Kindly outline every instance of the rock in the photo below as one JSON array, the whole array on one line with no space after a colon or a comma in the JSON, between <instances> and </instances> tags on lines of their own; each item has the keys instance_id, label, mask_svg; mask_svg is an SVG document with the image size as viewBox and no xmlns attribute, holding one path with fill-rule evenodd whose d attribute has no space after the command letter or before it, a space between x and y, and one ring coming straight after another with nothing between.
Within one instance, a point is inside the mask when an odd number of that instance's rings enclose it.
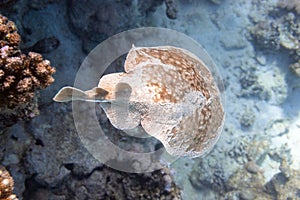
<instances>
[{"instance_id":1,"label":"rock","mask_svg":"<svg viewBox=\"0 0 300 200\"><path fill-rule=\"evenodd\" d=\"M270 91L267 90L264 85L259 83L259 78L257 74L256 73L256 68L252 66L242 66L241 68L241 72L239 81L241 85L241 93L237 95L239 96L246 97L254 98L252 97L257 97L262 100L269 100L271 96Z\"/></svg>"},{"instance_id":2,"label":"rock","mask_svg":"<svg viewBox=\"0 0 300 200\"><path fill-rule=\"evenodd\" d=\"M256 75L254 70L250 70L242 73L241 74L239 81L241 85L242 89L248 89L254 85L257 84L258 76Z\"/></svg>"},{"instance_id":3,"label":"rock","mask_svg":"<svg viewBox=\"0 0 300 200\"><path fill-rule=\"evenodd\" d=\"M299 190L300 192L300 175L299 170L291 169L285 159L283 159L281 163L281 167L280 168L281 172L275 175L266 185L267 191L265 192L272 193L277 197L275 198L280 199L299 199L300 197Z\"/></svg>"},{"instance_id":4,"label":"rock","mask_svg":"<svg viewBox=\"0 0 300 200\"><path fill-rule=\"evenodd\" d=\"M77 135L72 116L71 109L71 105L67 106L60 106L57 104L53 104L41 110L41 115L35 118L25 125L25 129L30 131L32 138L26 149L22 149L22 159L26 162L24 167L27 171L25 192L23 192L25 199L76 199L80 200L85 198L92 199L104 198L129 199L149 198L154 199L160 197L167 199L181 199L179 189L174 183L171 175L168 169L158 170L152 173L138 174L133 174L117 171L105 166L97 160L85 149ZM115 136L119 134L115 132L109 137L117 146L122 142L121 136ZM106 129L110 129L109 121L100 121ZM134 149L133 145L137 148L141 148L139 144L127 144ZM19 179L17 184L22 184L25 180ZM23 187L16 188L18 195ZM121 146L126 149L130 151L129 146ZM115 129L111 129L106 131L112 133ZM43 123L45 120L48 124Z\"/></svg>"},{"instance_id":5,"label":"rock","mask_svg":"<svg viewBox=\"0 0 300 200\"><path fill-rule=\"evenodd\" d=\"M16 0L1 0L0 2L0 6L6 8L7 6L7 8L11 7L15 4Z\"/></svg>"},{"instance_id":6,"label":"rock","mask_svg":"<svg viewBox=\"0 0 300 200\"><path fill-rule=\"evenodd\" d=\"M276 51L280 49L287 49L292 56L290 68L297 74L298 72L293 69L296 68L297 70L297 63L299 62L300 42L300 33L299 29L300 25L300 21L294 12L290 12L285 14L279 14L275 15L270 12L269 13L265 20L256 22L254 26L250 27L249 30L252 40L256 47L269 51ZM286 8L290 10L295 8L298 13L298 7L300 10L300 4L293 0L282 0L277 4L282 8ZM274 9L273 8L273 12L279 12L278 10Z\"/></svg>"},{"instance_id":7,"label":"rock","mask_svg":"<svg viewBox=\"0 0 300 200\"><path fill-rule=\"evenodd\" d=\"M140 0L133 4L132 1L108 1L102 0L98 1L88 0L83 4L82 2L72 0L69 1L68 12L70 23L69 24L75 34L79 36L83 41L83 48L85 52L89 52L94 47L108 37L120 32L123 31L138 27L146 21L148 15L155 11L157 7L163 5L163 0L154 1L144 0ZM174 17L175 11L172 4L169 2L169 6L168 11L170 15Z\"/></svg>"},{"instance_id":8,"label":"rock","mask_svg":"<svg viewBox=\"0 0 300 200\"><path fill-rule=\"evenodd\" d=\"M209 188L221 194L224 193L226 185L225 186L226 178L224 175L223 168L216 163L215 167L211 167L207 164L208 160L202 160L195 166L189 177L189 179L193 187L199 190L202 190L206 188Z\"/></svg>"},{"instance_id":9,"label":"rock","mask_svg":"<svg viewBox=\"0 0 300 200\"><path fill-rule=\"evenodd\" d=\"M279 120L272 120L272 121L268 123L267 127L264 129L264 133L269 136L275 137L280 136L284 136L282 135L288 134L289 130L288 126L289 122L287 120L281 119L277 119Z\"/></svg>"},{"instance_id":10,"label":"rock","mask_svg":"<svg viewBox=\"0 0 300 200\"><path fill-rule=\"evenodd\" d=\"M245 166L246 170L251 173L255 174L260 173L262 173L262 171L258 165L253 161L250 161L246 163Z\"/></svg>"},{"instance_id":11,"label":"rock","mask_svg":"<svg viewBox=\"0 0 300 200\"><path fill-rule=\"evenodd\" d=\"M255 121L255 115L253 111L254 110L248 109L246 109L242 115L240 119L240 122L243 127L247 127L247 128L252 126Z\"/></svg>"},{"instance_id":12,"label":"rock","mask_svg":"<svg viewBox=\"0 0 300 200\"><path fill-rule=\"evenodd\" d=\"M243 169L239 169L236 173L232 175L226 183L228 188L228 191L235 191L241 199L254 199L258 197L261 199L270 199L270 195L265 193L264 192L264 178L262 174L260 173L254 174L247 172L246 173Z\"/></svg>"},{"instance_id":13,"label":"rock","mask_svg":"<svg viewBox=\"0 0 300 200\"><path fill-rule=\"evenodd\" d=\"M292 35L291 33L287 32L282 32L282 34L280 34L279 40L280 38L280 43L283 47L287 49L294 50L299 49L299 40Z\"/></svg>"},{"instance_id":14,"label":"rock","mask_svg":"<svg viewBox=\"0 0 300 200\"><path fill-rule=\"evenodd\" d=\"M28 52L30 51L33 51L41 53L49 53L53 51L59 47L60 43L60 42L56 37L52 36L51 37L47 37L38 41L31 47L29 47L25 49L22 50Z\"/></svg>"},{"instance_id":15,"label":"rock","mask_svg":"<svg viewBox=\"0 0 300 200\"><path fill-rule=\"evenodd\" d=\"M130 200L141 199L154 199L177 200L181 200L180 191L176 185L165 178L170 172L166 169L159 170L151 173L143 174L126 173L114 170L107 167L96 168L89 176L80 177L70 174L65 177L61 183L54 188L46 191L43 187L33 188L29 191L28 198L32 199L34 197L42 200L55 199L72 199L76 200L89 199L126 199Z\"/></svg>"},{"instance_id":16,"label":"rock","mask_svg":"<svg viewBox=\"0 0 300 200\"><path fill-rule=\"evenodd\" d=\"M290 65L290 69L298 76L300 77L300 59L299 61Z\"/></svg>"},{"instance_id":17,"label":"rock","mask_svg":"<svg viewBox=\"0 0 300 200\"><path fill-rule=\"evenodd\" d=\"M248 154L247 151L250 145L248 141L244 140L241 140L231 148L228 152L229 157L230 157L236 161L237 163L242 164L246 163L247 161Z\"/></svg>"},{"instance_id":18,"label":"rock","mask_svg":"<svg viewBox=\"0 0 300 200\"><path fill-rule=\"evenodd\" d=\"M255 58L257 62L261 65L265 66L267 62L266 57L263 55L256 55Z\"/></svg>"},{"instance_id":19,"label":"rock","mask_svg":"<svg viewBox=\"0 0 300 200\"><path fill-rule=\"evenodd\" d=\"M165 0L166 8L167 6L166 13L168 17L168 18L172 19L176 19L177 17L177 12L178 12L175 1L177 0Z\"/></svg>"},{"instance_id":20,"label":"rock","mask_svg":"<svg viewBox=\"0 0 300 200\"><path fill-rule=\"evenodd\" d=\"M31 0L30 2L29 0L29 5L27 5L31 8L36 9L42 9L44 8L49 4L56 2L58 2L58 0Z\"/></svg>"},{"instance_id":21,"label":"rock","mask_svg":"<svg viewBox=\"0 0 300 200\"><path fill-rule=\"evenodd\" d=\"M227 33L229 34L224 34L220 42L221 42L222 46L227 50L231 50L244 49L246 47L246 43L244 39L241 34L235 33Z\"/></svg>"},{"instance_id":22,"label":"rock","mask_svg":"<svg viewBox=\"0 0 300 200\"><path fill-rule=\"evenodd\" d=\"M300 14L300 4L298 0L279 0L277 4L280 7L288 10L292 10L295 9L298 14Z\"/></svg>"},{"instance_id":23,"label":"rock","mask_svg":"<svg viewBox=\"0 0 300 200\"><path fill-rule=\"evenodd\" d=\"M277 50L280 48L280 41L279 37L280 35L279 28L276 22L262 21L261 21L254 25L255 26L249 28L249 30L252 40L256 47L264 49Z\"/></svg>"},{"instance_id":24,"label":"rock","mask_svg":"<svg viewBox=\"0 0 300 200\"><path fill-rule=\"evenodd\" d=\"M31 175L36 174L35 179L36 182L43 185L54 185L58 182L71 171L76 174L81 175L89 174L95 168L102 165L99 161L95 160L80 143L80 140L77 136L71 112L70 111L70 107L65 108L63 107L57 107L57 105L52 105L50 109L41 109L41 115L35 118L28 123L26 128L32 131L31 132L34 140L30 147L26 152L26 167L28 168ZM40 123L44 121L48 121L51 125ZM59 121L63 121L65 123L59 123ZM55 152L61 152L58 154Z\"/></svg>"},{"instance_id":25,"label":"rock","mask_svg":"<svg viewBox=\"0 0 300 200\"><path fill-rule=\"evenodd\" d=\"M217 4L221 4L222 0L210 0L212 3Z\"/></svg>"}]
</instances>

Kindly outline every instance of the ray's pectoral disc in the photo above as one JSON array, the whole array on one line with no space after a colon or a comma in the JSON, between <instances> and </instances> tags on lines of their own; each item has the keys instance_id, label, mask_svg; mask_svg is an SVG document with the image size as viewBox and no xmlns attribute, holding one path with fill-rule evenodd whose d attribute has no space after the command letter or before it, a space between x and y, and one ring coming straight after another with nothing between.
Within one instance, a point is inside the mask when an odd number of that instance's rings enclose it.
<instances>
[{"instance_id":1,"label":"ray's pectoral disc","mask_svg":"<svg viewBox=\"0 0 300 200\"><path fill-rule=\"evenodd\" d=\"M147 133L161 141L169 154L176 156L186 156L195 157L200 156L209 151L217 141L221 133L224 120L224 111L221 101L220 93L216 83L211 73L205 64L196 56L187 50L170 46L146 47L137 47L133 46L127 55L124 68L125 72L108 74L103 76L100 80L98 86L91 90L85 92L71 87L66 87L60 90L58 94L54 97L55 101L63 102L73 100L78 100L99 102L113 126L123 130L136 128L137 126L141 125Z\"/></svg>"},{"instance_id":2,"label":"ray's pectoral disc","mask_svg":"<svg viewBox=\"0 0 300 200\"><path fill-rule=\"evenodd\" d=\"M133 107L134 102L131 102L130 100L132 89L130 85L126 83L119 83L116 85L115 92L115 99L108 104L106 103L101 103L101 106L104 110L112 125L119 129L123 130L127 129L131 129L135 128L140 124L141 116Z\"/></svg>"}]
</instances>

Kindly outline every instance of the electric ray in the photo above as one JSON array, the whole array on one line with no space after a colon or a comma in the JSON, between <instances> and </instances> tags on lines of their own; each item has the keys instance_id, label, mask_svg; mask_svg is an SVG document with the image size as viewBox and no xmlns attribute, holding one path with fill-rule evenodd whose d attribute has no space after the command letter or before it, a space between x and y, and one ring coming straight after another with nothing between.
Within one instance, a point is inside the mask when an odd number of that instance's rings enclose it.
<instances>
[{"instance_id":1,"label":"electric ray","mask_svg":"<svg viewBox=\"0 0 300 200\"><path fill-rule=\"evenodd\" d=\"M176 156L186 156L195 157L200 156L209 151L217 141L221 133L224 120L224 111L221 102L220 93L211 73L202 61L196 56L187 50L171 46L143 47L137 47L133 46L127 55L124 68L124 72L105 75L100 79L98 86L85 92L75 88L69 87L62 88L54 98L55 101L62 102L77 100L99 102L113 126L121 130L132 129L140 125L150 135L160 140L169 154Z\"/></svg>"}]
</instances>

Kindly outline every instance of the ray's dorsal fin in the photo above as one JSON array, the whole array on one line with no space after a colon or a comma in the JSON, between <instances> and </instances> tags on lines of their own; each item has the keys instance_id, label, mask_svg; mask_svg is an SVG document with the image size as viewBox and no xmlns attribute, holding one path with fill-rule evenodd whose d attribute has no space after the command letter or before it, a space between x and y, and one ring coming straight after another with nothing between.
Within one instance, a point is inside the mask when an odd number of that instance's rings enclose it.
<instances>
[{"instance_id":1,"label":"ray's dorsal fin","mask_svg":"<svg viewBox=\"0 0 300 200\"><path fill-rule=\"evenodd\" d=\"M109 92L101 88L97 87L94 88L95 94L95 99L103 99Z\"/></svg>"},{"instance_id":2,"label":"ray's dorsal fin","mask_svg":"<svg viewBox=\"0 0 300 200\"><path fill-rule=\"evenodd\" d=\"M100 101L103 100L107 99L105 98L108 93L109 92L104 89L99 87L95 87L91 90L85 91L85 93L87 96L88 97L84 100L92 100L94 99L95 101L100 100Z\"/></svg>"}]
</instances>

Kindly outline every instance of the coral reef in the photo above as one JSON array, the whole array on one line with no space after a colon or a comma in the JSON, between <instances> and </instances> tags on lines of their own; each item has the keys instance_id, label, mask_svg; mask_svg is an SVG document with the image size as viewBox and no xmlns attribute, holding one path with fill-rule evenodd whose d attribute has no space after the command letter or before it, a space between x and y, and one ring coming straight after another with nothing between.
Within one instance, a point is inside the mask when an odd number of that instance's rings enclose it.
<instances>
[{"instance_id":1,"label":"coral reef","mask_svg":"<svg viewBox=\"0 0 300 200\"><path fill-rule=\"evenodd\" d=\"M258 197L261 199L271 199L269 194L265 193L264 190L264 178L263 174L259 173L254 173L246 171L242 168L243 169L238 170L235 174L231 176L227 182L227 186L228 190L225 196L229 199L257 199Z\"/></svg>"},{"instance_id":2,"label":"coral reef","mask_svg":"<svg viewBox=\"0 0 300 200\"><path fill-rule=\"evenodd\" d=\"M277 50L280 48L280 41L279 37L280 35L277 24L273 22L265 21L259 21L255 26L250 28L250 32L253 40L256 46L260 48L266 49Z\"/></svg>"},{"instance_id":3,"label":"coral reef","mask_svg":"<svg viewBox=\"0 0 300 200\"><path fill-rule=\"evenodd\" d=\"M0 200L18 200L15 194L13 194L14 185L14 181L13 179L9 173L4 167L0 165Z\"/></svg>"},{"instance_id":4,"label":"coral reef","mask_svg":"<svg viewBox=\"0 0 300 200\"><path fill-rule=\"evenodd\" d=\"M194 188L199 189L197 190L202 190L206 188L209 188L219 193L221 193L225 192L226 188L226 177L224 176L224 172L222 166L219 165L211 160L207 162L206 160L202 160L195 166L189 177L189 179Z\"/></svg>"},{"instance_id":5,"label":"coral reef","mask_svg":"<svg viewBox=\"0 0 300 200\"><path fill-rule=\"evenodd\" d=\"M299 0L279 0L278 2L278 6L282 8L284 8L288 10L295 10L299 15L300 13L300 4Z\"/></svg>"},{"instance_id":6,"label":"coral reef","mask_svg":"<svg viewBox=\"0 0 300 200\"><path fill-rule=\"evenodd\" d=\"M41 88L45 88L51 84L54 80L51 75L55 70L50 66L50 62L46 60L43 60L41 55L37 53L30 52L28 56L22 55L18 57L2 57L2 62L1 71L2 73L0 87L1 94L1 99L2 103L8 106L8 108L14 108L21 104L21 105L27 103L31 101L34 95L34 91ZM1 50L7 47L9 46L4 46Z\"/></svg>"},{"instance_id":7,"label":"coral reef","mask_svg":"<svg viewBox=\"0 0 300 200\"><path fill-rule=\"evenodd\" d=\"M189 179L193 187L198 190L207 194L211 191L215 193L214 199L244 199L251 200L262 199L266 200L277 199L300 199L300 180L299 178L300 174L299 170L292 168L293 161L290 159L289 150L283 147L279 150L271 147L270 138L266 137L260 137L250 141L242 138L228 153L231 159L232 158L231 162L227 160L228 163L218 160L219 157L203 159L195 165L193 170L190 175Z\"/></svg>"},{"instance_id":8,"label":"coral reef","mask_svg":"<svg viewBox=\"0 0 300 200\"><path fill-rule=\"evenodd\" d=\"M290 12L287 13L281 10L274 9L268 13L269 15L266 20L251 19L255 22L255 25L249 29L253 41L258 48L264 49L270 51L279 50L283 49L288 51L292 58L292 62L290 67L296 74L296 75L300 76L299 72L298 67L300 60L300 33L299 29L300 25L300 21L299 17L296 17L297 14ZM295 2L295 6L296 5L300 7L299 1L281 1L284 2ZM286 4L289 9L292 4Z\"/></svg>"},{"instance_id":9,"label":"coral reef","mask_svg":"<svg viewBox=\"0 0 300 200\"><path fill-rule=\"evenodd\" d=\"M252 44L238 39L244 37L245 26L250 23L247 17L249 12L256 14L257 9L250 10L253 1L244 0L238 4L232 1L213 0L199 1L192 0L180 1L177 20L169 20L165 15L164 0L108 1L120 5L116 11L106 7L103 12L94 12L98 7L93 5L76 16L83 26L70 30L65 24L72 23L66 19L71 13L70 5L74 2L78 4L78 9L83 8L89 4L88 0L81 4L71 0L53 2L53 0L29 1L5 0L1 2L17 2L10 10L3 11L7 5L0 4L0 10L17 23L26 51L48 52L52 50L46 48L49 41L54 50L57 46L57 40L43 40L53 35L61 42L59 48L47 55L54 66L60 66L56 75L56 83L43 92L49 96L44 96L41 91L39 99L41 114L27 122L19 122L0 134L0 162L9 169L15 180L15 192L20 199L96 199L129 198L144 199L148 196L158 200L143 187L147 182L155 184L160 181L157 187L162 199L166 193L163 188L170 189L170 176L161 171L142 175L120 173L103 166L90 156L80 143L74 127L69 125L73 123L70 105L52 103L50 99L59 88L73 83L73 78L84 56L81 50L82 43L87 47L88 40L98 44L98 39L105 38L111 30L122 31L114 26L122 27L131 22L133 27L147 26L157 26L171 28L190 35L202 44L215 59L217 65L226 67L220 69L224 78L227 78L228 86L226 90L229 101L226 112L228 116L227 131L221 138L213 152L204 159L208 160L196 166L193 175L186 177L198 159L177 162L176 176L180 181L186 199L256 199L274 199L278 191L278 199L299 199L298 181L292 178L286 179L289 174L277 169L282 155L277 148L270 154L270 149L276 142L269 142L263 150L250 149L252 139L264 135L275 141L292 140L293 144L298 142L289 136L292 131L299 132L297 127L293 129L290 122L296 120L292 113L298 113L297 88L289 87L289 94L297 98L288 98L283 107L269 105L270 101L263 101L279 95L266 88L276 77L269 73L278 67L287 82L294 77L281 68L281 63L286 63L288 53L297 51L285 48L280 42L278 31L265 23L268 31L261 30L259 45L264 49L271 47L268 53L253 50ZM157 143L144 147L125 134L121 134L111 127L103 120L103 126L107 137L116 145L126 150L143 148L148 152L158 147ZM37 104L33 102L28 110L20 109L23 118L32 115ZM268 10L270 1L257 1L257 8ZM242 127L252 124L253 116L246 112L246 107L255 113L256 120L252 127L246 130ZM286 125L288 132L275 119L288 117L290 121ZM277 13L271 17L261 17L256 19L278 21L281 16ZM296 72L299 67L296 57L291 67ZM217 27L209 21L210 16L215 16ZM116 13L121 16L115 25L109 20L115 20ZM253 70L247 61L254 62L258 69ZM103 0L98 0L98 6L108 4ZM247 67L239 74L239 68L243 65ZM126 17L130 11L135 19ZM6 123L7 118L1 118L0 123ZM280 187L280 182L291 187ZM278 85L272 83L271 87L278 89ZM134 188L133 181L141 186ZM145 196L133 196L139 193L145 194ZM222 4L214 6L213 1ZM246 142L242 136L251 139ZM283 15L287 14L287 9L280 9L285 11ZM190 6L185 2L194 2ZM83 17L92 13L87 19ZM26 5L21 9L19 4ZM256 57L258 52L263 56ZM272 179L274 172L277 178ZM266 182L263 176L269 177ZM293 198L290 194L296 191ZM112 26L104 26L105 22ZM262 163L264 156L268 158ZM268 36L272 40L265 40ZM267 84L260 81L267 80ZM211 159L215 155L215 162ZM229 177L233 171L237 172ZM278 49L275 53L270 51ZM241 171L236 171L237 166ZM292 176L297 176L293 171ZM218 197L213 198L211 194Z\"/></svg>"},{"instance_id":10,"label":"coral reef","mask_svg":"<svg viewBox=\"0 0 300 200\"><path fill-rule=\"evenodd\" d=\"M294 63L290 65L291 70L297 75L300 76L300 59L299 61Z\"/></svg>"},{"instance_id":11,"label":"coral reef","mask_svg":"<svg viewBox=\"0 0 300 200\"><path fill-rule=\"evenodd\" d=\"M256 67L252 66L250 66L244 65L246 66L241 66L241 74L239 78L239 81L241 85L241 92L239 95L243 97L257 97L262 100L269 100L270 98L270 93L262 84L258 83L258 77L256 73Z\"/></svg>"},{"instance_id":12,"label":"coral reef","mask_svg":"<svg viewBox=\"0 0 300 200\"><path fill-rule=\"evenodd\" d=\"M277 67L272 72L260 73L256 73L259 71L257 67L258 62L265 64L264 58L258 55L255 60L250 60L242 64L238 67L240 71L239 76L239 80L241 87L241 92L236 95L240 97L251 98L257 98L261 100L267 101L270 103L278 105L283 103L287 97L288 91L286 86L287 86L284 75Z\"/></svg>"},{"instance_id":13,"label":"coral reef","mask_svg":"<svg viewBox=\"0 0 300 200\"><path fill-rule=\"evenodd\" d=\"M248 140L241 140L231 148L228 152L228 156L234 160L236 160L234 161L240 164L243 164L247 162L247 157L248 155L247 150L248 150L250 145Z\"/></svg>"},{"instance_id":14,"label":"coral reef","mask_svg":"<svg viewBox=\"0 0 300 200\"><path fill-rule=\"evenodd\" d=\"M274 175L272 179L266 183L264 176L262 172L258 166L252 167L253 171L249 170L246 171L242 169L239 170L234 174L230 177L227 183L228 191L225 196L228 198L232 199L233 197L243 199L299 199L300 197L299 190L300 192L300 174L298 170L291 169L285 159L282 159L280 167L280 172ZM247 168L250 166L244 166Z\"/></svg>"},{"instance_id":15,"label":"coral reef","mask_svg":"<svg viewBox=\"0 0 300 200\"><path fill-rule=\"evenodd\" d=\"M169 170L165 169L146 174L134 174L121 172L105 167L101 167L94 170L92 173L85 177L79 177L72 174L67 175L62 181L62 185L52 190L48 191L41 187L33 189L26 195L30 195L30 199L38 199L42 200L53 199L72 199L76 200L87 199L114 199L123 200L150 199L181 200L180 190L172 181Z\"/></svg>"},{"instance_id":16,"label":"coral reef","mask_svg":"<svg viewBox=\"0 0 300 200\"><path fill-rule=\"evenodd\" d=\"M52 75L56 70L50 66L50 62L48 60L44 60L40 54L32 52L29 52L28 56L21 53L19 46L21 39L20 35L17 33L17 29L14 23L10 21L4 16L0 15L0 90L1 94L0 99L1 104L0 109L0 119L6 119L1 123L5 123L4 127L10 125L20 119L24 119L32 117L36 114L37 110L31 108L35 108L38 106L33 105L34 92L38 89L43 89L50 85L54 80Z\"/></svg>"},{"instance_id":17,"label":"coral reef","mask_svg":"<svg viewBox=\"0 0 300 200\"><path fill-rule=\"evenodd\" d=\"M240 123L242 126L247 128L252 126L255 121L255 115L253 110L251 109L246 109L242 115L240 119Z\"/></svg>"}]
</instances>

